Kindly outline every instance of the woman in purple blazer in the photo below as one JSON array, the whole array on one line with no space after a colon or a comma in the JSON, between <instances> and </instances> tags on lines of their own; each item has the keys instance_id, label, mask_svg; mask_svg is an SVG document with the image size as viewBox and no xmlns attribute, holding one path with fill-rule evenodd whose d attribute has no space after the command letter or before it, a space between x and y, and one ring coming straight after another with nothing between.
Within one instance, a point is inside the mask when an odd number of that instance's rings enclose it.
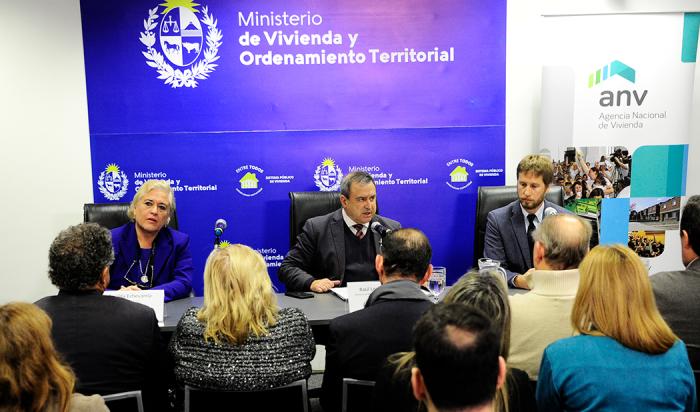
<instances>
[{"instance_id":1,"label":"woman in purple blazer","mask_svg":"<svg viewBox=\"0 0 700 412\"><path fill-rule=\"evenodd\" d=\"M111 231L115 256L115 260L110 269L111 278L109 288L128 290L159 289L164 290L166 302L188 296L191 290L191 281L193 269L188 234L166 227L175 208L174 194L167 181L161 180L148 180L139 189L129 206L128 215L132 221Z\"/></svg>"}]
</instances>

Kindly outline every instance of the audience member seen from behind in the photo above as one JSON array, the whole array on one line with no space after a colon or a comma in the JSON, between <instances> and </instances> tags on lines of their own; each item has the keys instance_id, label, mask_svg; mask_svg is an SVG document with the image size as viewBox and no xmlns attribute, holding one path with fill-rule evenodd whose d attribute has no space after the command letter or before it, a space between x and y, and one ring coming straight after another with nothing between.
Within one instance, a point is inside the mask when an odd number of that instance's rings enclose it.
<instances>
[{"instance_id":1,"label":"audience member seen from behind","mask_svg":"<svg viewBox=\"0 0 700 412\"><path fill-rule=\"evenodd\" d=\"M490 318L501 337L499 355L507 360L510 344L510 331L511 319L507 288L500 272L483 270L481 271L472 271L463 276L450 288L443 301L445 303L460 303L472 306L481 310ZM410 383L411 369L415 364L415 352L396 353L389 357L377 380L373 410L378 411L390 410L417 411L420 405L413 396ZM534 393L527 374L521 370L508 368L504 385L497 391L494 404L494 411L512 412L536 410Z\"/></svg>"},{"instance_id":2,"label":"audience member seen from behind","mask_svg":"<svg viewBox=\"0 0 700 412\"><path fill-rule=\"evenodd\" d=\"M411 384L415 398L426 403L428 412L439 411L493 411L496 391L503 385L506 373L505 360L499 355L500 341L499 332L488 317L476 308L457 303L448 304L440 303L429 309L417 323L414 333L414 341L416 364L412 369Z\"/></svg>"},{"instance_id":3,"label":"audience member seen from behind","mask_svg":"<svg viewBox=\"0 0 700 412\"><path fill-rule=\"evenodd\" d=\"M204 303L201 309L189 308L180 320L170 344L170 350L174 357L176 378L179 383L207 389L244 391L261 390L280 386L308 377L311 373L310 362L316 352L311 330L303 313L297 308L279 309L264 259L259 253L244 245L235 244L214 249L208 257L204 273Z\"/></svg>"},{"instance_id":4,"label":"audience member seen from behind","mask_svg":"<svg viewBox=\"0 0 700 412\"><path fill-rule=\"evenodd\" d=\"M508 359L510 366L525 370L532 380L537 380L542 353L548 345L559 339L571 336L573 331L571 326L570 315L579 282L579 265L588 252L592 229L587 221L573 214L559 214L546 218L533 234L535 242L533 253L535 269L524 276L531 289L528 293L509 296L512 313L512 326L510 338L510 355Z\"/></svg>"},{"instance_id":5,"label":"audience member seen from behind","mask_svg":"<svg viewBox=\"0 0 700 412\"><path fill-rule=\"evenodd\" d=\"M326 347L326 361L322 387L321 404L325 412L340 410L342 401L342 378L350 378L374 381L386 357L396 352L407 351L411 349L413 327L420 316L433 304L431 299L422 291L420 285L426 282L432 272L431 258L432 249L426 236L420 230L409 228L402 228L387 234L383 241L382 253L376 257L375 265L382 285L373 291L368 298L364 309L335 318L329 323L329 338Z\"/></svg>"},{"instance_id":6,"label":"audience member seen from behind","mask_svg":"<svg viewBox=\"0 0 700 412\"><path fill-rule=\"evenodd\" d=\"M580 264L580 282L571 317L573 328L580 335L560 340L552 344L544 351L537 387L537 402L539 411L589 411L606 410L629 411L694 411L696 406L695 383L684 343L675 336L657 310L647 272L639 257L623 245L595 247Z\"/></svg>"},{"instance_id":7,"label":"audience member seen from behind","mask_svg":"<svg viewBox=\"0 0 700 412\"><path fill-rule=\"evenodd\" d=\"M39 412L48 411L57 412L100 411L109 411L100 395L84 396L74 392L75 376L71 370L60 358L54 347L51 337L51 320L40 308L28 303L10 303L0 306L0 410L7 411Z\"/></svg>"},{"instance_id":8,"label":"audience member seen from behind","mask_svg":"<svg viewBox=\"0 0 700 412\"><path fill-rule=\"evenodd\" d=\"M58 295L46 297L36 302L52 319L52 335L57 350L71 366L77 377L76 390L82 393L103 395L135 390L142 390L147 409L156 410L165 402L164 349L161 345L160 331L154 311L149 307L117 297L102 295L109 280L109 267L114 257L109 231L92 222L69 227L58 234L50 246L49 255L49 276L53 284L59 288Z\"/></svg>"},{"instance_id":9,"label":"audience member seen from behind","mask_svg":"<svg viewBox=\"0 0 700 412\"><path fill-rule=\"evenodd\" d=\"M114 262L110 269L111 277L109 289L137 290L150 289L163 289L166 302L188 296L191 290L191 282L193 270L189 235L167 227L175 208L174 192L166 180L148 180L140 187L129 206L128 215L132 221L111 231L115 257Z\"/></svg>"},{"instance_id":10,"label":"audience member seen from behind","mask_svg":"<svg viewBox=\"0 0 700 412\"><path fill-rule=\"evenodd\" d=\"M681 258L686 270L678 271L657 273L650 278L658 307L660 312L671 328L686 344L691 365L695 371L700 370L700 324L697 317L700 312L700 261L700 196L696 195L689 198L683 209L680 224L681 250Z\"/></svg>"}]
</instances>

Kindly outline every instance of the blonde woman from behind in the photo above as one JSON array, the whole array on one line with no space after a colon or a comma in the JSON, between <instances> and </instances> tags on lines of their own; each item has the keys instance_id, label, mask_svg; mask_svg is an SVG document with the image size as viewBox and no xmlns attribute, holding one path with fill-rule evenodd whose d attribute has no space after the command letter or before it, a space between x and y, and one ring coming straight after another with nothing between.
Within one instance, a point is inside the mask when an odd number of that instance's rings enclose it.
<instances>
[{"instance_id":1,"label":"blonde woman from behind","mask_svg":"<svg viewBox=\"0 0 700 412\"><path fill-rule=\"evenodd\" d=\"M696 407L695 383L684 343L676 337L657 310L647 271L639 257L630 249L619 244L595 247L580 264L580 281L572 311L571 320L576 336L559 340L548 346L543 355L537 387L538 411L591 411L608 410L631 411L694 411Z\"/></svg>"},{"instance_id":2,"label":"blonde woman from behind","mask_svg":"<svg viewBox=\"0 0 700 412\"><path fill-rule=\"evenodd\" d=\"M214 249L208 257L204 273L204 303L201 309L191 308L185 312L178 325L170 344L170 350L174 357L176 378L179 383L206 389L234 391L254 391L278 387L309 376L311 372L310 362L316 350L311 330L303 313L297 308L279 309L264 259L259 253L244 245L235 244Z\"/></svg>"}]
</instances>

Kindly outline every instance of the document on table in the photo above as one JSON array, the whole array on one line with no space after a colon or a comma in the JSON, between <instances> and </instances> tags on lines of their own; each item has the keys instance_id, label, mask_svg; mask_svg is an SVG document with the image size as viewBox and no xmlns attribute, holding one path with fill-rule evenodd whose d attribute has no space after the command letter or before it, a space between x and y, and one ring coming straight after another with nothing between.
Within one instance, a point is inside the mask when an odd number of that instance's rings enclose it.
<instances>
[{"instance_id":1,"label":"document on table","mask_svg":"<svg viewBox=\"0 0 700 412\"><path fill-rule=\"evenodd\" d=\"M339 298L344 301L348 301L348 294L347 287L335 287L330 289L332 293L336 295Z\"/></svg>"},{"instance_id":2,"label":"document on table","mask_svg":"<svg viewBox=\"0 0 700 412\"><path fill-rule=\"evenodd\" d=\"M363 308L370 294L382 284L378 281L366 281L362 282L349 282L347 287L335 287L330 290L338 297L344 301L348 302L348 311L353 312Z\"/></svg>"},{"instance_id":3,"label":"document on table","mask_svg":"<svg viewBox=\"0 0 700 412\"><path fill-rule=\"evenodd\" d=\"M146 290L138 291L116 290L104 290L104 295L116 296L138 303L145 305L153 309L155 313L159 326L164 326L164 290Z\"/></svg>"},{"instance_id":4,"label":"document on table","mask_svg":"<svg viewBox=\"0 0 700 412\"><path fill-rule=\"evenodd\" d=\"M347 287L335 287L331 289L330 289L332 293L336 295L339 298L344 301L348 301L349 293ZM432 295L429 290L428 290L423 287L421 287L421 291L427 296L432 296Z\"/></svg>"}]
</instances>

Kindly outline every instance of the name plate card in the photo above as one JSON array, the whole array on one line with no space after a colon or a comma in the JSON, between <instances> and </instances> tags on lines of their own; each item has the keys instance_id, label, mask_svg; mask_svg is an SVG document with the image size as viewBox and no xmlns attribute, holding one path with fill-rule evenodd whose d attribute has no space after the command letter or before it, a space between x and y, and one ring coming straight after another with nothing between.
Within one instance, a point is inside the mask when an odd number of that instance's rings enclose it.
<instances>
[{"instance_id":1,"label":"name plate card","mask_svg":"<svg viewBox=\"0 0 700 412\"><path fill-rule=\"evenodd\" d=\"M160 326L163 326L164 316L164 290L146 290L138 291L106 290L103 295L115 296L123 298L133 302L139 303L147 306L153 309Z\"/></svg>"},{"instance_id":2,"label":"name plate card","mask_svg":"<svg viewBox=\"0 0 700 412\"><path fill-rule=\"evenodd\" d=\"M349 312L352 312L363 309L370 294L382 284L378 281L367 281L363 282L347 282L348 302L348 308Z\"/></svg>"}]
</instances>

